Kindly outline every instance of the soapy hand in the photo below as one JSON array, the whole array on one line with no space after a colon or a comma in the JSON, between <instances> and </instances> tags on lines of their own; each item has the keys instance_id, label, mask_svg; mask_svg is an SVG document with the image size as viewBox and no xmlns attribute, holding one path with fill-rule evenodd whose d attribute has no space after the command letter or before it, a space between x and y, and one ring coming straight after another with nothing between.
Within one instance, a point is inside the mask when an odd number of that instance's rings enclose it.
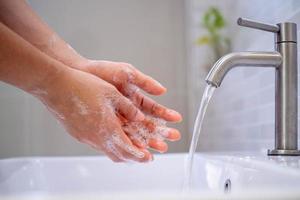
<instances>
[{"instance_id":1,"label":"soapy hand","mask_svg":"<svg viewBox=\"0 0 300 200\"><path fill-rule=\"evenodd\" d=\"M110 157L113 161L118 162L131 160L141 162L145 162L152 159L152 155L145 149L139 148L134 145L122 129L120 120L117 115L123 116L127 121L143 121L145 117L143 113L128 99L121 94L114 86L90 74L70 68L69 72L60 78L53 85L48 92L32 91L33 94L42 100L49 110L53 112L71 135L81 142L88 144L94 148L103 152Z\"/></svg>"},{"instance_id":2,"label":"soapy hand","mask_svg":"<svg viewBox=\"0 0 300 200\"><path fill-rule=\"evenodd\" d=\"M178 130L171 128L166 127L166 121L162 120L163 119L156 118L150 115L146 115L146 118L141 122L135 122L126 120L124 117L120 116L119 117L121 120L123 129L135 145L141 148L150 148L155 150L161 153L168 151L168 145L163 141L166 139L170 141L176 141L180 139L180 134Z\"/></svg>"},{"instance_id":3,"label":"soapy hand","mask_svg":"<svg viewBox=\"0 0 300 200\"><path fill-rule=\"evenodd\" d=\"M165 88L158 82L152 78L144 74L135 68L131 65L127 63L116 62L106 61L99 61L87 60L86 62L82 63L79 69L90 73L97 76L113 85L125 96L132 100L136 106L146 113L147 113L170 122L178 122L182 120L181 115L177 112L171 109L165 107L159 104L139 91L141 89L152 95L160 95L166 92L166 88Z\"/></svg>"},{"instance_id":4,"label":"soapy hand","mask_svg":"<svg viewBox=\"0 0 300 200\"><path fill-rule=\"evenodd\" d=\"M1 53L8 52L3 61L10 59L12 65L2 64L6 70L2 79L25 90L25 83L29 83L28 88L32 88L31 82L38 82L39 87L29 92L41 99L63 124L71 135L83 142L89 144L96 149L104 151L112 160L117 161L134 160L142 162L151 160L152 156L145 148L151 147L161 152L167 151L167 146L163 139L174 140L179 139L180 135L177 130L168 128L161 120L176 122L181 121L181 115L175 111L160 105L139 91L141 89L153 95L161 95L167 90L153 79L139 71L129 64L125 63L104 61L91 61L80 55L39 18L25 1L0 1L1 6L0 21L17 34L13 35L14 39L20 36L17 43L6 39L2 43L12 42L8 45L4 45ZM49 77L49 71L56 75L53 71L65 69L69 68L68 72L54 83L50 77L50 83L38 80L43 76ZM59 67L58 61L65 66ZM21 63L18 58L25 58ZM39 63L35 60L40 57ZM22 75L13 75L17 72ZM6 47L14 47L12 54L12 49ZM146 112L146 117L141 111ZM28 59L30 54L32 60ZM41 88L40 84L46 86ZM26 45L25 41L31 44ZM33 51L35 56L31 55Z\"/></svg>"},{"instance_id":5,"label":"soapy hand","mask_svg":"<svg viewBox=\"0 0 300 200\"><path fill-rule=\"evenodd\" d=\"M114 62L108 61L102 61L87 60L80 64L79 69L90 73L114 85L123 95L127 97L142 111L147 114L147 118L142 122L134 122L132 123L128 121L124 122L123 130L129 135L134 144L140 147L149 147L160 152L165 152L168 148L167 144L162 139L167 139L173 141L180 139L180 134L178 130L166 127L166 121L173 122L179 122L182 118L179 113L171 109L164 107L142 93L140 90L141 89L152 95L160 95L166 92L166 89L159 83L155 80L139 71L131 65L127 63ZM160 133L164 133L164 137L159 136L158 132Z\"/></svg>"}]
</instances>

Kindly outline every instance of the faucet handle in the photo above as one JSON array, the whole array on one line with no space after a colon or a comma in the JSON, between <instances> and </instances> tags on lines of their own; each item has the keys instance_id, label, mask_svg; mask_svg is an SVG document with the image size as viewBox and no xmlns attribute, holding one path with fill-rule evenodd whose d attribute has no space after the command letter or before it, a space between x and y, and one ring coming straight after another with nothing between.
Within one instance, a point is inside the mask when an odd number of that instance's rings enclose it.
<instances>
[{"instance_id":1,"label":"faucet handle","mask_svg":"<svg viewBox=\"0 0 300 200\"><path fill-rule=\"evenodd\" d=\"M257 29L270 32L278 33L280 29L277 25L268 24L254 21L248 19L242 18L238 18L237 23L238 25L251 28Z\"/></svg>"}]
</instances>

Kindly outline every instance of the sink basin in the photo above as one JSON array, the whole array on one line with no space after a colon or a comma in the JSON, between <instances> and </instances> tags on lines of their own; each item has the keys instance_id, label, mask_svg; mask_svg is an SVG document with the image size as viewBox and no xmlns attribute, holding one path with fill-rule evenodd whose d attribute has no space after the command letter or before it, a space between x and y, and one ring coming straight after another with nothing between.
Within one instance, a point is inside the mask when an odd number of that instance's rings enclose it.
<instances>
[{"instance_id":1,"label":"sink basin","mask_svg":"<svg viewBox=\"0 0 300 200\"><path fill-rule=\"evenodd\" d=\"M43 193L48 194L75 193L86 193L95 192L99 193L126 192L147 190L148 191L161 191L180 190L182 182L183 167L184 159L184 155L162 155L155 157L155 161L147 164L125 163L127 164L114 163L107 158L102 156L96 157L66 157L32 158L25 158L7 159L0 161L0 194L16 194Z\"/></svg>"},{"instance_id":2,"label":"sink basin","mask_svg":"<svg viewBox=\"0 0 300 200\"><path fill-rule=\"evenodd\" d=\"M16 199L16 197L32 199L33 197L42 198L59 198L63 196L73 196L69 199L79 198L86 199L88 194L97 197L112 196L124 197L129 195L131 199L138 198L138 194L143 194L143 198L158 195L164 195L171 199L177 199L185 195L185 199L216 199L226 199L230 197L240 199L266 199L269 194L270 199L281 197L285 199L300 199L300 157L270 157L256 153L202 153L196 155L192 183L191 192L182 194L182 185L184 174L184 162L187 154L175 154L157 155L152 163L144 164L136 164L132 163L122 164L113 163L105 157L49 157L15 158L0 160L0 197Z\"/></svg>"},{"instance_id":3,"label":"sink basin","mask_svg":"<svg viewBox=\"0 0 300 200\"><path fill-rule=\"evenodd\" d=\"M236 192L254 190L272 190L279 191L294 190L296 191L300 189L300 157L291 157L269 156L263 154L249 153L234 153L226 154L222 153L214 154L199 154L196 158L196 166L193 171L193 188L205 187L209 190L214 191L229 190L232 192Z\"/></svg>"}]
</instances>

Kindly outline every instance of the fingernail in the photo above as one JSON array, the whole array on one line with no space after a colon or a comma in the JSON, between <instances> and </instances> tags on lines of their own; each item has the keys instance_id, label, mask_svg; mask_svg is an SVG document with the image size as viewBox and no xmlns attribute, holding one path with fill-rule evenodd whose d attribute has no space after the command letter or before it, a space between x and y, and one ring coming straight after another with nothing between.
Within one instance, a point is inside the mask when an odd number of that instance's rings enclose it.
<instances>
[{"instance_id":1,"label":"fingernail","mask_svg":"<svg viewBox=\"0 0 300 200\"><path fill-rule=\"evenodd\" d=\"M162 89L166 90L166 89L162 84L155 80L157 86L161 87Z\"/></svg>"},{"instance_id":2,"label":"fingernail","mask_svg":"<svg viewBox=\"0 0 300 200\"><path fill-rule=\"evenodd\" d=\"M180 140L181 136L179 131L174 129L172 129L169 134L169 138L171 141L175 141Z\"/></svg>"},{"instance_id":3,"label":"fingernail","mask_svg":"<svg viewBox=\"0 0 300 200\"><path fill-rule=\"evenodd\" d=\"M165 153L168 149L168 147L166 143L162 141L157 141L156 146L157 144L157 149L159 152L160 153Z\"/></svg>"},{"instance_id":4,"label":"fingernail","mask_svg":"<svg viewBox=\"0 0 300 200\"><path fill-rule=\"evenodd\" d=\"M149 157L147 161L146 160L146 164L148 162L152 162L153 160L153 156L149 151Z\"/></svg>"},{"instance_id":5,"label":"fingernail","mask_svg":"<svg viewBox=\"0 0 300 200\"><path fill-rule=\"evenodd\" d=\"M145 159L145 163L153 161L153 156L148 150L144 149L143 151L145 155L150 155L146 157L148 157L146 161Z\"/></svg>"},{"instance_id":6,"label":"fingernail","mask_svg":"<svg viewBox=\"0 0 300 200\"><path fill-rule=\"evenodd\" d=\"M167 112L167 114L171 116L175 116L181 120L182 119L181 114L174 110L168 109Z\"/></svg>"}]
</instances>

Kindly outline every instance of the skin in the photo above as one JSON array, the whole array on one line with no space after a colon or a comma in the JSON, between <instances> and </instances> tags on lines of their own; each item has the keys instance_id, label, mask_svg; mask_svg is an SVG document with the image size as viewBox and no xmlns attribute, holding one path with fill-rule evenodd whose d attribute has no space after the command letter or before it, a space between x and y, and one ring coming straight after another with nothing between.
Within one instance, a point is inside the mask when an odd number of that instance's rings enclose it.
<instances>
[{"instance_id":1,"label":"skin","mask_svg":"<svg viewBox=\"0 0 300 200\"><path fill-rule=\"evenodd\" d=\"M142 93L136 88L140 88L150 94L155 95L161 95L166 92L166 88L150 77L144 74L128 63L105 61L95 61L87 59L80 55L73 49L53 31L39 18L25 1L21 0L12 0L8 1L0 0L0 19L2 23L40 51L62 65L69 70L68 79L77 79L80 84L69 82L75 85L70 85L64 82L58 87L55 95L61 96L69 94L70 99L72 95L78 96L79 100L87 105L88 108L95 108L97 100L92 100L94 95L101 97L100 105L112 104L114 108L117 112L113 112L111 108L107 110L98 108L105 111L112 119L119 122L113 124L119 132L125 133L129 136L135 134L136 130L132 129L128 129L128 123L132 121L139 121L141 125L148 129L150 133L154 132L156 124L149 126L149 121L145 118L143 113L157 117L170 122L178 122L182 120L181 114L171 109L164 107ZM57 117L64 116L64 121L62 122L70 133L72 135L80 141L87 143L94 147L97 140L94 138L87 141L79 127L77 127L75 121L86 120L77 118L70 117L70 113L81 112L75 109L75 102L70 110L68 107L69 101L64 98L53 97L51 101L43 98L42 100L56 113ZM155 139L150 140L147 146L160 152L165 152L167 149L167 145L163 140ZM169 128L170 136L164 139L175 141L180 139L180 133L175 129ZM149 153L145 148L136 141L130 141L127 137L122 136L123 139L127 138L128 142L133 143L136 149L138 147ZM98 119L103 125L104 122L97 118L97 114L94 114L89 121L95 123ZM81 84L90 86L89 88L73 91ZM104 151L107 154L115 161L122 161L111 157L109 153ZM80 97L80 95L87 95L89 98ZM96 130L88 130L95 134ZM117 98L123 99L122 104ZM129 159L136 160L128 155ZM103 150L103 148L97 147L97 149ZM117 114L117 118L112 114ZM126 132L124 129L126 123ZM108 131L113 130L110 127Z\"/></svg>"},{"instance_id":2,"label":"skin","mask_svg":"<svg viewBox=\"0 0 300 200\"><path fill-rule=\"evenodd\" d=\"M123 129L135 145L141 148L155 148L155 150L161 153L166 152L168 148L168 146L164 141L165 139L171 141L177 141L180 136L180 133L175 129L166 127L164 124L159 121L158 121L151 116L146 116L143 122L144 123L128 121L124 117L119 117L121 120Z\"/></svg>"},{"instance_id":3,"label":"skin","mask_svg":"<svg viewBox=\"0 0 300 200\"><path fill-rule=\"evenodd\" d=\"M70 68L41 52L29 43L17 35L0 22L0 80L15 86L37 97L54 113L71 135L81 141L90 145L94 148L102 151L114 161L119 162L126 160L132 160L140 162L146 162L152 160L152 155L145 149L136 148L132 143L123 130L118 115L122 115L127 121L140 121L144 120L144 115L126 98L112 85L90 74ZM112 134L116 134L123 144L123 146L113 143L114 147L122 157L116 155L107 148L106 144L108 140L113 141ZM88 112L81 114L81 107L76 103L69 100L75 97L87 107ZM137 152L144 154L144 158L138 158L124 149L124 145L133 149Z\"/></svg>"}]
</instances>

